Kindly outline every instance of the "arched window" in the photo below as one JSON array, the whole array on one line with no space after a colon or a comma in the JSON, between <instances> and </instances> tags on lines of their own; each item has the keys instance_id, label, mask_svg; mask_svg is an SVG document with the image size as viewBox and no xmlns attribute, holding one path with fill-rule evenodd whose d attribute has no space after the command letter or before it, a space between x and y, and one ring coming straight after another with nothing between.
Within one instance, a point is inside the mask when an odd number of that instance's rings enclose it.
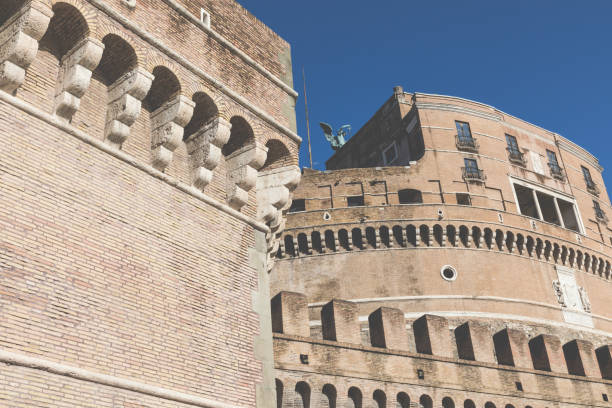
<instances>
[{"instance_id":1,"label":"arched window","mask_svg":"<svg viewBox=\"0 0 612 408\"><path fill-rule=\"evenodd\" d=\"M412 189L404 189L398 191L398 198L400 204L412 204L423 203L422 192L418 190Z\"/></svg>"},{"instance_id":2,"label":"arched window","mask_svg":"<svg viewBox=\"0 0 612 408\"><path fill-rule=\"evenodd\" d=\"M381 390L375 390L373 394L373 398L374 400L377 404L377 408L386 408L387 401L386 394Z\"/></svg>"},{"instance_id":3,"label":"arched window","mask_svg":"<svg viewBox=\"0 0 612 408\"><path fill-rule=\"evenodd\" d=\"M354 387L350 387L348 391L348 396L352 402L353 403L353 407L351 408L362 408L362 400L363 400L361 391L358 388Z\"/></svg>"},{"instance_id":4,"label":"arched window","mask_svg":"<svg viewBox=\"0 0 612 408\"><path fill-rule=\"evenodd\" d=\"M476 408L475 402L470 399L466 399L464 402L464 408Z\"/></svg>"},{"instance_id":5,"label":"arched window","mask_svg":"<svg viewBox=\"0 0 612 408\"><path fill-rule=\"evenodd\" d=\"M397 399L396 408L410 408L410 397L405 392L401 392L397 394Z\"/></svg>"},{"instance_id":6,"label":"arched window","mask_svg":"<svg viewBox=\"0 0 612 408\"><path fill-rule=\"evenodd\" d=\"M311 391L310 386L305 382L301 381L297 383L295 388L296 396L294 407L297 408L310 408L310 399Z\"/></svg>"},{"instance_id":7,"label":"arched window","mask_svg":"<svg viewBox=\"0 0 612 408\"><path fill-rule=\"evenodd\" d=\"M449 397L445 397L442 401L442 407L445 408L455 408L455 404L453 400Z\"/></svg>"},{"instance_id":8,"label":"arched window","mask_svg":"<svg viewBox=\"0 0 612 408\"><path fill-rule=\"evenodd\" d=\"M426 394L422 394L419 400L419 401L422 407L425 408L433 408L433 402L432 398L428 395Z\"/></svg>"},{"instance_id":9,"label":"arched window","mask_svg":"<svg viewBox=\"0 0 612 408\"><path fill-rule=\"evenodd\" d=\"M486 404L485 402L485 408L496 408L495 404L491 402L487 402Z\"/></svg>"},{"instance_id":10,"label":"arched window","mask_svg":"<svg viewBox=\"0 0 612 408\"><path fill-rule=\"evenodd\" d=\"M336 408L337 392L334 386L330 384L325 384L322 389L321 408Z\"/></svg>"},{"instance_id":11,"label":"arched window","mask_svg":"<svg viewBox=\"0 0 612 408\"><path fill-rule=\"evenodd\" d=\"M284 387L283 383L278 379L275 380L276 384L276 388L277 408L282 408L283 399Z\"/></svg>"}]
</instances>

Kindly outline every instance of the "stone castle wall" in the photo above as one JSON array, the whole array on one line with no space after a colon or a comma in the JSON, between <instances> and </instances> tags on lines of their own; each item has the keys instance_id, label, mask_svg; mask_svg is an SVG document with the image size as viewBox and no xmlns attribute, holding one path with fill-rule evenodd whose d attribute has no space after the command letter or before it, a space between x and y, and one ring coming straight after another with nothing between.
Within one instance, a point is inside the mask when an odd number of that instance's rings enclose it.
<instances>
[{"instance_id":1,"label":"stone castle wall","mask_svg":"<svg viewBox=\"0 0 612 408\"><path fill-rule=\"evenodd\" d=\"M293 106L296 94L286 83L291 71L288 45L231 1L206 2L212 19L212 30L199 23L199 15L175 1L10 0L0 8L0 226L0 305L2 309L0 343L0 398L2 406L97 407L234 407L269 406L274 403L274 393L268 283L269 255L277 249L276 235L283 229L282 214L299 179L297 156L300 139L295 133ZM233 41L248 34L257 39L269 38L270 46L256 40ZM234 10L240 15L225 24Z\"/></svg>"}]
</instances>

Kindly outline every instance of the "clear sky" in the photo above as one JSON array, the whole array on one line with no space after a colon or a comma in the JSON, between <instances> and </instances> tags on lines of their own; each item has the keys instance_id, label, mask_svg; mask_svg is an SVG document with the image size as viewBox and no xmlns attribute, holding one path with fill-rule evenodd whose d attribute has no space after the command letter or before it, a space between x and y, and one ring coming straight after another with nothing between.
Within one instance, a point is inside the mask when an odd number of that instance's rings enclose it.
<instances>
[{"instance_id":1,"label":"clear sky","mask_svg":"<svg viewBox=\"0 0 612 408\"><path fill-rule=\"evenodd\" d=\"M604 176L609 187L612 183L612 0L504 0L430 0L426 1L398 0L365 1L333 0L238 0L241 4L292 44L294 87L300 94L297 106L298 133L304 140L301 151L301 165L308 164L302 78L302 66L306 72L313 152L315 168L323 169L325 161L332 153L318 125L320 121L330 122L335 128L348 122L356 132L391 95L394 85L400 85L408 92L416 91L457 96L482 102L564 136L593 153L605 168Z\"/></svg>"}]
</instances>

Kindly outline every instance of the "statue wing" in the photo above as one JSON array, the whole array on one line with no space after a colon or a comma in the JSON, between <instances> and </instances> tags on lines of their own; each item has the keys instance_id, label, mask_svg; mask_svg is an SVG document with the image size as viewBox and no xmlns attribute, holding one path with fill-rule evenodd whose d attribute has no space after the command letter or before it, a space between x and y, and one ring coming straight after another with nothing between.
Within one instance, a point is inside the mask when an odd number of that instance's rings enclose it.
<instances>
[{"instance_id":1,"label":"statue wing","mask_svg":"<svg viewBox=\"0 0 612 408\"><path fill-rule=\"evenodd\" d=\"M322 122L319 123L319 124L323 131L327 140L330 141L332 140L333 136L333 128L329 124Z\"/></svg>"}]
</instances>

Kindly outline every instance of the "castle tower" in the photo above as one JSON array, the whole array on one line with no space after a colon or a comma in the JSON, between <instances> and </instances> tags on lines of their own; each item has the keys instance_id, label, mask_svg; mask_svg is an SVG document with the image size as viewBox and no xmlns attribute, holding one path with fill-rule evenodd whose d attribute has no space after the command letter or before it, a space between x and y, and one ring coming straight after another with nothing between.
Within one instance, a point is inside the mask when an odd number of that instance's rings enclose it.
<instances>
[{"instance_id":1,"label":"castle tower","mask_svg":"<svg viewBox=\"0 0 612 408\"><path fill-rule=\"evenodd\" d=\"M160 407L272 407L274 391L268 272L284 224L282 216L300 177L297 156L300 140L295 131L290 46L233 0L2 0L0 8L0 406L129 408Z\"/></svg>"},{"instance_id":2,"label":"castle tower","mask_svg":"<svg viewBox=\"0 0 612 408\"><path fill-rule=\"evenodd\" d=\"M612 231L607 219L612 210L597 158L568 139L484 104L454 97L405 92L400 87L364 126L327 161L327 171L306 170L295 194L277 260L271 276L272 311L279 406L366 407L412 406L433 407L577 407L608 406L612 393L610 346L612 339L611 287Z\"/></svg>"}]
</instances>

